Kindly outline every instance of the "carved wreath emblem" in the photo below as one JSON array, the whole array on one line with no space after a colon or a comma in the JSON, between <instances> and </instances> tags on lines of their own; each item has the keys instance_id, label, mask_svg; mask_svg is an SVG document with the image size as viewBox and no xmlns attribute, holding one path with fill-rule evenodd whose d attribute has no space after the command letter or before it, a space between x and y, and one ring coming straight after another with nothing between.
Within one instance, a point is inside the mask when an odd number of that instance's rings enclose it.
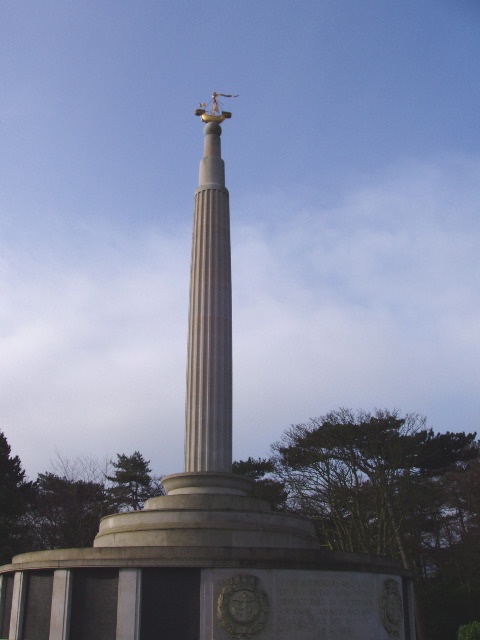
<instances>
[{"instance_id":1,"label":"carved wreath emblem","mask_svg":"<svg viewBox=\"0 0 480 640\"><path fill-rule=\"evenodd\" d=\"M384 580L381 598L381 617L383 625L389 634L395 637L399 635L403 612L402 599L399 590L398 583L392 579Z\"/></svg>"},{"instance_id":2,"label":"carved wreath emblem","mask_svg":"<svg viewBox=\"0 0 480 640\"><path fill-rule=\"evenodd\" d=\"M267 595L258 585L258 578L252 575L238 574L225 581L217 602L217 613L222 626L235 638L251 638L262 630L266 623L269 611Z\"/></svg>"}]
</instances>

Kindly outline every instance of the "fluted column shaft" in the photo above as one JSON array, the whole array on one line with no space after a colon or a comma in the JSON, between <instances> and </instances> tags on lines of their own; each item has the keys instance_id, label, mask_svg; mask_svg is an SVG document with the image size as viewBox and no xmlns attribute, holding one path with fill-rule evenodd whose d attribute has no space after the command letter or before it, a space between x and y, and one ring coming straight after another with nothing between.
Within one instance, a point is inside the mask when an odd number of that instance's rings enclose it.
<instances>
[{"instance_id":1,"label":"fluted column shaft","mask_svg":"<svg viewBox=\"0 0 480 640\"><path fill-rule=\"evenodd\" d=\"M200 164L199 186L195 194L194 220L191 267L187 379L185 448L185 472L230 472L232 460L232 330L229 195L224 183L224 167L220 151L221 127L214 122L205 126L204 156Z\"/></svg>"}]
</instances>

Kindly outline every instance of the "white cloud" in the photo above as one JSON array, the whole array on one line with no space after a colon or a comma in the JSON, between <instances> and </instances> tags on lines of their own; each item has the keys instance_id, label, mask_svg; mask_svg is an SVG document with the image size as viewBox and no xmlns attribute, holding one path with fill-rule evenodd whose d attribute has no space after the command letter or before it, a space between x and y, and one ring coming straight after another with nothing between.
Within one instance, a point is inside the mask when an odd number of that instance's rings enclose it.
<instances>
[{"instance_id":1,"label":"white cloud","mask_svg":"<svg viewBox=\"0 0 480 640\"><path fill-rule=\"evenodd\" d=\"M69 456L92 453L109 454L140 449L153 458L167 443L175 448L175 439L169 436L182 426L186 323L185 309L187 302L189 236L157 236L138 241L134 252L127 237L113 251L99 241L86 264L72 266L66 258L64 265L46 257L44 267L30 261L27 253L2 269L3 298L9 302L2 312L0 383L1 426L27 468L39 471L46 468L55 448ZM22 261L22 273L16 268Z\"/></svg>"},{"instance_id":2,"label":"white cloud","mask_svg":"<svg viewBox=\"0 0 480 640\"><path fill-rule=\"evenodd\" d=\"M310 192L308 200L291 193L245 198L232 209L234 297L234 457L265 455L285 427L344 405L359 408L385 407L425 413L437 429L474 430L479 421L478 370L480 351L480 229L472 213L480 209L480 163L457 161L406 167L361 190L350 191L341 204L321 209ZM51 226L48 233L26 237L19 232L2 249L0 267L1 308L0 427L32 476L48 467L56 449L68 456L90 453L100 457L140 449L158 473L180 471L183 465L183 421L190 230L138 230L133 234L78 227L74 237Z\"/></svg>"},{"instance_id":3,"label":"white cloud","mask_svg":"<svg viewBox=\"0 0 480 640\"><path fill-rule=\"evenodd\" d=\"M480 417L478 394L480 343L480 233L478 221L471 218L480 205L480 165L467 161L462 169L457 159L453 179L450 165L404 167L398 175L387 176L381 183L349 194L345 201L334 209L322 210L278 198L265 207L276 212L280 223L259 233L242 227L236 256L240 268L236 270L238 391L242 396L239 404L249 415L237 417L257 446L267 447L290 422L301 421L342 405L369 409L386 406L425 413L437 429L474 430ZM254 308L259 325L251 325L248 318ZM255 291L253 273L259 273L260 290ZM276 434L267 426L277 420ZM242 444L242 455L248 455L248 444ZM244 205L251 211L255 203ZM267 411L261 410L262 397Z\"/></svg>"}]
</instances>

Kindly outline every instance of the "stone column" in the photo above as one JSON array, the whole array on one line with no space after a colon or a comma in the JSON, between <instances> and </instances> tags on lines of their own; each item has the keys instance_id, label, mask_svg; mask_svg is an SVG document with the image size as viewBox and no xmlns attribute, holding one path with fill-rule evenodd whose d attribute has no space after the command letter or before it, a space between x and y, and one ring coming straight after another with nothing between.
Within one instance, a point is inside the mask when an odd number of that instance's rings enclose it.
<instances>
[{"instance_id":1,"label":"stone column","mask_svg":"<svg viewBox=\"0 0 480 640\"><path fill-rule=\"evenodd\" d=\"M26 584L24 572L16 571L14 578L14 582L11 613L9 635L9 640L19 640L21 632L25 600L25 588Z\"/></svg>"},{"instance_id":2,"label":"stone column","mask_svg":"<svg viewBox=\"0 0 480 640\"><path fill-rule=\"evenodd\" d=\"M138 640L139 636L140 616L141 569L120 569L119 574L117 617L117 621L116 640Z\"/></svg>"},{"instance_id":3,"label":"stone column","mask_svg":"<svg viewBox=\"0 0 480 640\"><path fill-rule=\"evenodd\" d=\"M200 163L199 185L195 195L190 291L185 443L185 472L231 472L232 456L232 332L229 194L225 187L224 164L221 155L221 126L212 121L204 127L204 156Z\"/></svg>"},{"instance_id":4,"label":"stone column","mask_svg":"<svg viewBox=\"0 0 480 640\"><path fill-rule=\"evenodd\" d=\"M69 632L69 619L72 583L70 570L61 569L57 569L54 574L52 597L52 602L49 640L67 640Z\"/></svg>"}]
</instances>

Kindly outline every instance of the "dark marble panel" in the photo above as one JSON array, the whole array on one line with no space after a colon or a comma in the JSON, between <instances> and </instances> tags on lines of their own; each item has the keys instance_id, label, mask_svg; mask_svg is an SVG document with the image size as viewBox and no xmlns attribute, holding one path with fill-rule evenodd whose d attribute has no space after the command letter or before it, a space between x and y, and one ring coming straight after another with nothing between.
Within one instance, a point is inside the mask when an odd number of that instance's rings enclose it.
<instances>
[{"instance_id":1,"label":"dark marble panel","mask_svg":"<svg viewBox=\"0 0 480 640\"><path fill-rule=\"evenodd\" d=\"M24 577L26 581L25 592L25 600L21 640L48 640L49 638L53 583L53 571L37 571L35 572L27 572Z\"/></svg>"},{"instance_id":2,"label":"dark marble panel","mask_svg":"<svg viewBox=\"0 0 480 640\"><path fill-rule=\"evenodd\" d=\"M184 568L159 568L157 569L143 569L142 574L142 582L141 623L140 640L157 640L161 639L190 640L198 640L200 625L200 570Z\"/></svg>"},{"instance_id":3,"label":"dark marble panel","mask_svg":"<svg viewBox=\"0 0 480 640\"><path fill-rule=\"evenodd\" d=\"M78 569L73 571L72 599L69 640L115 640L116 634L118 590L118 569Z\"/></svg>"},{"instance_id":4,"label":"dark marble panel","mask_svg":"<svg viewBox=\"0 0 480 640\"><path fill-rule=\"evenodd\" d=\"M411 627L412 619L411 620L412 613L408 604L409 603L408 592L410 581L403 577L402 582L402 596L403 604L404 622L405 636L405 640L412 640L410 631Z\"/></svg>"},{"instance_id":5,"label":"dark marble panel","mask_svg":"<svg viewBox=\"0 0 480 640\"><path fill-rule=\"evenodd\" d=\"M3 575L2 595L0 613L0 638L9 638L9 633L10 621L12 604L14 580L14 573L8 573Z\"/></svg>"}]
</instances>

